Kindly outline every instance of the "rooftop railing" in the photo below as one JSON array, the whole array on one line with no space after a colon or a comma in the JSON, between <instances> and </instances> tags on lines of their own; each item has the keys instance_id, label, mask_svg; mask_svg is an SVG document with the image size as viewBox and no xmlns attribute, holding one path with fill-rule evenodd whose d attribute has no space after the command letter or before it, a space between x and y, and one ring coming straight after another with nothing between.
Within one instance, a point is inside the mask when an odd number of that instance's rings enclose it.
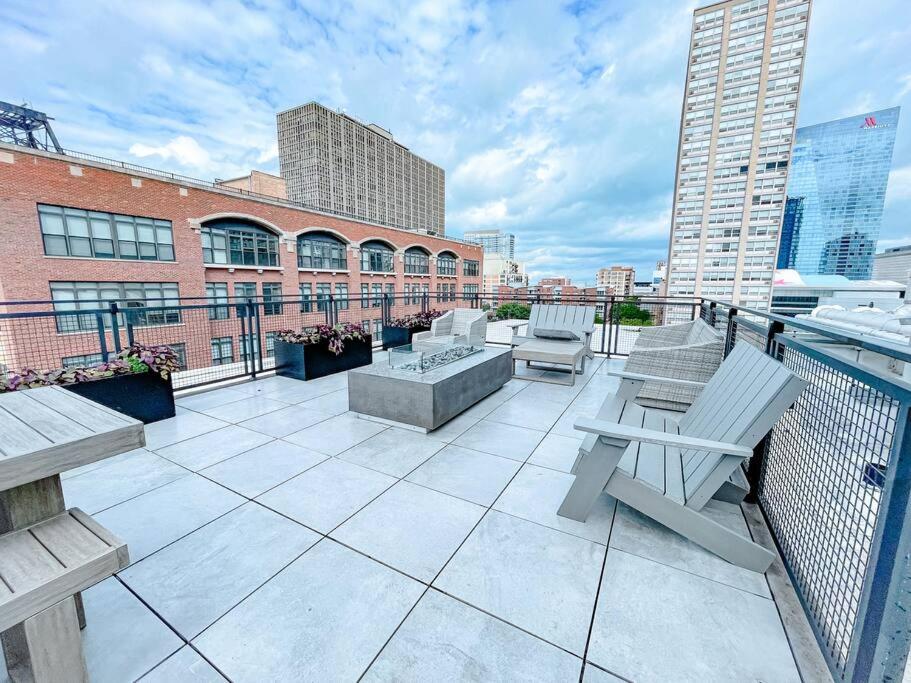
<instances>
[{"instance_id":1,"label":"rooftop railing","mask_svg":"<svg viewBox=\"0 0 911 683\"><path fill-rule=\"evenodd\" d=\"M26 366L44 369L103 359L132 343L169 344L177 348L185 369L174 375L175 388L187 388L271 371L273 334L280 329L349 322L365 324L378 346L389 323L412 313L467 307L489 309L488 343L510 344L511 329L493 314L521 318L535 302L595 306L597 323L591 346L596 353L623 359L631 350L642 327L687 322L699 318L723 334L726 354L738 344L753 344L805 379L810 385L756 449L747 467L752 499L761 508L833 677L838 681L901 680L911 641L911 523L909 505L911 493L911 385L904 377L911 374L911 347L830 328L813 320L789 318L702 298L646 296L606 296L564 295L558 298L533 295L449 292L375 292L365 296L316 295L311 297L186 299L176 302L152 301L0 302L0 363L8 373Z\"/></svg>"}]
</instances>

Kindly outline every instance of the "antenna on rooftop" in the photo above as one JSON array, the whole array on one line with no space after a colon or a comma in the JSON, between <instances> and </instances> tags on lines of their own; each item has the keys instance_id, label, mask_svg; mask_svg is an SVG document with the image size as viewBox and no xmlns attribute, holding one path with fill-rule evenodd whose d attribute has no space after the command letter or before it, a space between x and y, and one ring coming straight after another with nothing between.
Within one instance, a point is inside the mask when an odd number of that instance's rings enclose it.
<instances>
[{"instance_id":1,"label":"antenna on rooftop","mask_svg":"<svg viewBox=\"0 0 911 683\"><path fill-rule=\"evenodd\" d=\"M62 154L64 153L50 125L51 118L42 112L0 101L0 142L48 151L55 151Z\"/></svg>"}]
</instances>

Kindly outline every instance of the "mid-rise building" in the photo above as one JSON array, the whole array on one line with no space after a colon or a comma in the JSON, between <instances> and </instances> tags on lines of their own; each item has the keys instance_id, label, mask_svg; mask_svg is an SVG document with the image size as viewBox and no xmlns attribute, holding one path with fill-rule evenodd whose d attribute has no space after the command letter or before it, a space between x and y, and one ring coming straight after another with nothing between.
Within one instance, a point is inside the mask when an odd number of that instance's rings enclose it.
<instances>
[{"instance_id":1,"label":"mid-rise building","mask_svg":"<svg viewBox=\"0 0 911 683\"><path fill-rule=\"evenodd\" d=\"M285 181L279 176L252 169L249 174L231 179L216 179L214 184L224 187L231 188L254 194L263 195L280 199L287 199L287 195Z\"/></svg>"},{"instance_id":2,"label":"mid-rise building","mask_svg":"<svg viewBox=\"0 0 911 683\"><path fill-rule=\"evenodd\" d=\"M478 230L476 231L467 231L463 234L465 239L482 245L486 254L498 254L507 259L515 260L515 235L510 233L504 233L500 230Z\"/></svg>"},{"instance_id":3,"label":"mid-rise building","mask_svg":"<svg viewBox=\"0 0 911 683\"><path fill-rule=\"evenodd\" d=\"M823 274L841 275L854 280L868 280L873 273L875 249L879 234L900 108L896 107L799 128L792 156L777 265L779 269L795 269L803 275Z\"/></svg>"},{"instance_id":4,"label":"mid-rise building","mask_svg":"<svg viewBox=\"0 0 911 683\"><path fill-rule=\"evenodd\" d=\"M886 249L883 253L874 254L873 278L877 280L890 280L908 284L911 283L911 245Z\"/></svg>"},{"instance_id":5,"label":"mid-rise building","mask_svg":"<svg viewBox=\"0 0 911 683\"><path fill-rule=\"evenodd\" d=\"M571 281L569 278L562 276L555 277L541 278L538 283L538 287L557 286L571 286Z\"/></svg>"},{"instance_id":6,"label":"mid-rise building","mask_svg":"<svg viewBox=\"0 0 911 683\"><path fill-rule=\"evenodd\" d=\"M344 113L333 111L314 101L276 114L281 175L285 181L289 199L321 211L404 229L439 235L445 235L445 174L442 168L418 156L393 138L390 132L374 124L365 124Z\"/></svg>"},{"instance_id":7,"label":"mid-rise building","mask_svg":"<svg viewBox=\"0 0 911 683\"><path fill-rule=\"evenodd\" d=\"M612 294L622 296L627 296L633 293L635 278L635 269L629 266L612 266L608 268L602 268L597 271L596 278L596 286L606 288Z\"/></svg>"},{"instance_id":8,"label":"mid-rise building","mask_svg":"<svg viewBox=\"0 0 911 683\"><path fill-rule=\"evenodd\" d=\"M529 280L522 263L495 253L490 255L485 253L483 263L483 291L498 291L501 286L515 288L528 286Z\"/></svg>"},{"instance_id":9,"label":"mid-rise building","mask_svg":"<svg viewBox=\"0 0 911 683\"><path fill-rule=\"evenodd\" d=\"M769 302L800 92L811 2L807 0L730 0L695 9L681 121L668 264L667 295L693 295L728 300L752 307L766 308Z\"/></svg>"},{"instance_id":10,"label":"mid-rise building","mask_svg":"<svg viewBox=\"0 0 911 683\"><path fill-rule=\"evenodd\" d=\"M229 302L251 298L262 302L260 325L265 348L255 352L270 356L276 330L328 322L331 305L341 321L362 322L376 337L382 332L385 299L392 297L396 316L419 311L425 306L451 308L481 291L483 251L478 245L303 209L288 200L244 194L232 187L199 183L158 172L0 143L0 301L53 301L53 305L0 306L0 312L40 310L76 311L106 307L113 300L130 309L206 303L222 305L206 309L163 309L136 316L137 340L173 345L186 369L198 370L241 361L245 352L245 323ZM94 315L68 315L55 323L53 318L28 319L29 325L8 323L0 333L0 366L49 368L100 361L98 323ZM110 319L106 321L108 349L113 349Z\"/></svg>"}]
</instances>

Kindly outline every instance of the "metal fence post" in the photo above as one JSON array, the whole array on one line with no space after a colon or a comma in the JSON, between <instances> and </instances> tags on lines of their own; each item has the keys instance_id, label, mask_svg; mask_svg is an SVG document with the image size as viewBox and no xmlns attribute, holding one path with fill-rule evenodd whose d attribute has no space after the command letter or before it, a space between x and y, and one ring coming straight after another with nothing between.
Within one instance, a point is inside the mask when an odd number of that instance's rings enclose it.
<instances>
[{"instance_id":1,"label":"metal fence post","mask_svg":"<svg viewBox=\"0 0 911 683\"><path fill-rule=\"evenodd\" d=\"M716 302L712 301L709 305L709 318L708 322L710 326L714 328L716 323Z\"/></svg>"},{"instance_id":2,"label":"metal fence post","mask_svg":"<svg viewBox=\"0 0 911 683\"><path fill-rule=\"evenodd\" d=\"M769 438L769 434L766 434L753 450L753 454L748 463L747 472L747 478L751 489L745 498L746 502L755 503L759 502L759 491L762 469ZM765 353L780 360L780 353L775 352L774 340L776 335L784 331L784 324L778 321L770 321L765 342ZM714 308L711 314L714 318Z\"/></svg>"},{"instance_id":3,"label":"metal fence post","mask_svg":"<svg viewBox=\"0 0 911 683\"><path fill-rule=\"evenodd\" d=\"M95 316L98 334L100 354L104 362L108 361L108 354L106 336L103 315L101 312L96 312Z\"/></svg>"},{"instance_id":4,"label":"metal fence post","mask_svg":"<svg viewBox=\"0 0 911 683\"><path fill-rule=\"evenodd\" d=\"M734 337L736 324L736 318L738 311L737 307L731 306L728 311L728 317L725 335L723 357L727 357L732 349L734 341Z\"/></svg>"},{"instance_id":5,"label":"metal fence post","mask_svg":"<svg viewBox=\"0 0 911 683\"><path fill-rule=\"evenodd\" d=\"M256 379L257 370L262 371L262 364L263 350L260 335L260 324L258 306L252 299L248 299L247 303L248 309L248 315L250 331L249 336L250 358L251 360L252 378ZM254 353L255 349L259 353Z\"/></svg>"},{"instance_id":6,"label":"metal fence post","mask_svg":"<svg viewBox=\"0 0 911 683\"><path fill-rule=\"evenodd\" d=\"M236 305L236 312L240 324L241 332L240 341L241 339L241 355L244 366L244 374L250 374L249 365L250 356L247 337L246 308L244 305Z\"/></svg>"},{"instance_id":7,"label":"metal fence post","mask_svg":"<svg viewBox=\"0 0 911 683\"><path fill-rule=\"evenodd\" d=\"M110 302L111 327L113 344L115 353L119 354L122 349L121 345L118 315L119 310L116 302Z\"/></svg>"},{"instance_id":8,"label":"metal fence post","mask_svg":"<svg viewBox=\"0 0 911 683\"><path fill-rule=\"evenodd\" d=\"M605 319L607 326L607 334L606 349L604 349L604 341L602 344L602 349L606 351L607 357L611 358L611 350L613 337L614 319L614 297L611 295L605 305Z\"/></svg>"}]
</instances>

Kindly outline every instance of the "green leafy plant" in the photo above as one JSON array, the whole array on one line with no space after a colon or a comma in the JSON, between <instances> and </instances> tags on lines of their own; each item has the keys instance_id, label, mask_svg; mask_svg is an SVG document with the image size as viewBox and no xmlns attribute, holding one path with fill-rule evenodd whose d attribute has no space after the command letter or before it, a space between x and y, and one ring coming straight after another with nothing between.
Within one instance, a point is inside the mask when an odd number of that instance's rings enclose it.
<instances>
[{"instance_id":1,"label":"green leafy plant","mask_svg":"<svg viewBox=\"0 0 911 683\"><path fill-rule=\"evenodd\" d=\"M506 303L499 305L496 311L497 318L501 320L510 319L515 319L528 320L531 312L529 306L517 303Z\"/></svg>"},{"instance_id":2,"label":"green leafy plant","mask_svg":"<svg viewBox=\"0 0 911 683\"><path fill-rule=\"evenodd\" d=\"M434 309L426 312L410 314L402 317L391 319L388 326L396 327L409 328L422 327L429 328L433 320L444 315L444 311Z\"/></svg>"},{"instance_id":3,"label":"green leafy plant","mask_svg":"<svg viewBox=\"0 0 911 683\"><path fill-rule=\"evenodd\" d=\"M313 327L305 328L298 332L288 329L276 331L276 340L288 343L309 345L327 341L329 350L336 356L340 355L344 349L344 342L351 340L366 340L367 335L362 325L353 323L330 325L320 325Z\"/></svg>"},{"instance_id":4,"label":"green leafy plant","mask_svg":"<svg viewBox=\"0 0 911 683\"><path fill-rule=\"evenodd\" d=\"M627 299L623 302L612 306L611 313L611 319L613 324L629 325L634 326L648 326L652 325L650 312L638 306L635 299Z\"/></svg>"}]
</instances>

